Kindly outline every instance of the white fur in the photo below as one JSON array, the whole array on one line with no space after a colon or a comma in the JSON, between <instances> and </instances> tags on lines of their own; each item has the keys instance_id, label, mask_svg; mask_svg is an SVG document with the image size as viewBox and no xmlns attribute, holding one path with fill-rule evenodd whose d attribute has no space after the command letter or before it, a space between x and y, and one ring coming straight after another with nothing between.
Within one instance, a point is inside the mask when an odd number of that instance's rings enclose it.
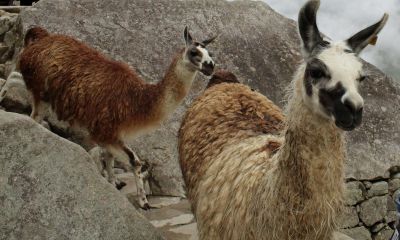
<instances>
[{"instance_id":1,"label":"white fur","mask_svg":"<svg viewBox=\"0 0 400 240\"><path fill-rule=\"evenodd\" d=\"M207 49L204 48L200 46L197 47L197 48L202 54L201 66L199 67L202 67L203 63L214 64L214 62L210 56L207 50Z\"/></svg>"}]
</instances>

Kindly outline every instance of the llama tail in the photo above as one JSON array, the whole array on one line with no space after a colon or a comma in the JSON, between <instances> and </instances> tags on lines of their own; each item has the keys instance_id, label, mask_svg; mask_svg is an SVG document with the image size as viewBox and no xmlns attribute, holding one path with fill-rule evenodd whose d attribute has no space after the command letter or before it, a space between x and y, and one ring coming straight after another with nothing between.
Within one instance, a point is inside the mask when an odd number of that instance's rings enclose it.
<instances>
[{"instance_id":1,"label":"llama tail","mask_svg":"<svg viewBox=\"0 0 400 240\"><path fill-rule=\"evenodd\" d=\"M22 76L21 73L13 71L8 77L6 81L2 87L0 91L0 103L2 102L6 95L8 90L12 88L12 87L21 86L26 86Z\"/></svg>"},{"instance_id":2,"label":"llama tail","mask_svg":"<svg viewBox=\"0 0 400 240\"><path fill-rule=\"evenodd\" d=\"M26 47L35 42L45 37L49 36L49 33L44 29L40 27L33 27L29 29L28 30L25 35L24 42L24 47Z\"/></svg>"}]
</instances>

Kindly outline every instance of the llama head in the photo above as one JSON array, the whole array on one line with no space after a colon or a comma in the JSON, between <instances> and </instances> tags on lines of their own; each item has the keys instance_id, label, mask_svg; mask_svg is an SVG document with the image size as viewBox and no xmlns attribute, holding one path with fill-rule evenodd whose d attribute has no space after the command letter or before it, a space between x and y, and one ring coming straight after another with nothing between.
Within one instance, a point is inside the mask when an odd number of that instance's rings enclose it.
<instances>
[{"instance_id":1,"label":"llama head","mask_svg":"<svg viewBox=\"0 0 400 240\"><path fill-rule=\"evenodd\" d=\"M184 55L185 59L189 65L191 67L199 71L208 76L210 76L213 72L215 64L213 60L210 52L206 49L207 45L211 43L216 37L211 38L200 42L194 40L189 32L187 27L185 27L184 34L184 38L186 43L186 47Z\"/></svg>"},{"instance_id":2,"label":"llama head","mask_svg":"<svg viewBox=\"0 0 400 240\"><path fill-rule=\"evenodd\" d=\"M375 44L378 34L384 26L388 18L387 14L377 23L359 32L345 41L335 42L323 37L319 31L316 22L316 14L320 4L320 0L309 0L300 11L298 21L300 34L302 41L304 59L306 65L302 80L302 96L307 106L316 113L335 122L336 126L347 131L353 130L361 124L364 101L359 91L359 83L366 78L363 72L363 65L361 61L358 57L359 53L369 44Z\"/></svg>"}]
</instances>

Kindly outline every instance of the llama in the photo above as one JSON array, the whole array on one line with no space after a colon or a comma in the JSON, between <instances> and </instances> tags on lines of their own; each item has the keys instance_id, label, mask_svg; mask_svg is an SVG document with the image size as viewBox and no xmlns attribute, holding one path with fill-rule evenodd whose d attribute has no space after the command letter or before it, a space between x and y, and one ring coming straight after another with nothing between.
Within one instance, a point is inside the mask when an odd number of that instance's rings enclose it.
<instances>
[{"instance_id":1,"label":"llama","mask_svg":"<svg viewBox=\"0 0 400 240\"><path fill-rule=\"evenodd\" d=\"M214 73L210 79L206 88L207 89L215 85L222 83L240 83L236 76L232 73L226 70L220 69Z\"/></svg>"},{"instance_id":2,"label":"llama","mask_svg":"<svg viewBox=\"0 0 400 240\"><path fill-rule=\"evenodd\" d=\"M249 240L253 239L284 240L292 239L301 240L310 240L333 239L336 215L342 205L344 182L343 164L346 156L345 152L344 131L351 131L360 125L362 119L363 99L358 92L359 82L365 78L358 54L370 43L376 40L377 35L384 26L388 18L387 14L377 23L361 31L345 41L335 42L322 37L316 25L316 14L320 4L319 0L310 0L301 8L299 15L299 30L303 46L304 62L299 67L294 77L291 87L291 93L284 113L265 96L240 83L221 83L208 88L189 108L180 128L179 137L180 164L188 192L188 197L197 220L200 240Z\"/></svg>"},{"instance_id":3,"label":"llama","mask_svg":"<svg viewBox=\"0 0 400 240\"><path fill-rule=\"evenodd\" d=\"M167 116L173 112L187 94L198 71L206 75L211 75L215 65L206 47L214 38L199 42L193 39L187 28L183 31L186 46L177 53L162 80L155 84L150 84L141 79L136 72L123 63L108 59L97 51L83 43L69 36L48 33L44 28L34 27L27 31L24 41L24 48L19 57L18 65L27 89L33 94L33 100L31 117L38 122L42 121L43 115L39 114L45 103L49 103L56 114L59 120L68 122L72 126L77 126L87 130L93 142L104 148L127 167L132 167L136 180L140 207L146 209L150 207L147 200L143 182L142 163L136 155L124 142L128 139L153 129L157 127ZM116 184L116 178L113 172L113 158L106 163L108 179L110 183ZM12 83L6 83L6 91Z\"/></svg>"}]
</instances>

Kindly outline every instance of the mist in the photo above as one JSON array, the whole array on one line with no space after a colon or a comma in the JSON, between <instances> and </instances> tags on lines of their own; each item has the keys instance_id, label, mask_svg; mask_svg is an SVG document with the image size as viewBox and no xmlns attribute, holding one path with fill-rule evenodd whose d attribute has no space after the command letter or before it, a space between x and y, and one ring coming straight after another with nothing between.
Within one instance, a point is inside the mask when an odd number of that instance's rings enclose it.
<instances>
[{"instance_id":1,"label":"mist","mask_svg":"<svg viewBox=\"0 0 400 240\"><path fill-rule=\"evenodd\" d=\"M318 24L320 31L329 37L334 40L343 40L348 38L357 32L367 27L380 20L385 12L389 13L389 20L387 24L380 34L376 46L368 46L361 55L362 58L378 67L387 74L400 81L400 46L396 44L400 41L400 0L384 0L380 1L372 0L322 0L320 9L318 15ZM285 16L292 19L297 20L298 11L306 1L304 0L262 0L275 10Z\"/></svg>"}]
</instances>

